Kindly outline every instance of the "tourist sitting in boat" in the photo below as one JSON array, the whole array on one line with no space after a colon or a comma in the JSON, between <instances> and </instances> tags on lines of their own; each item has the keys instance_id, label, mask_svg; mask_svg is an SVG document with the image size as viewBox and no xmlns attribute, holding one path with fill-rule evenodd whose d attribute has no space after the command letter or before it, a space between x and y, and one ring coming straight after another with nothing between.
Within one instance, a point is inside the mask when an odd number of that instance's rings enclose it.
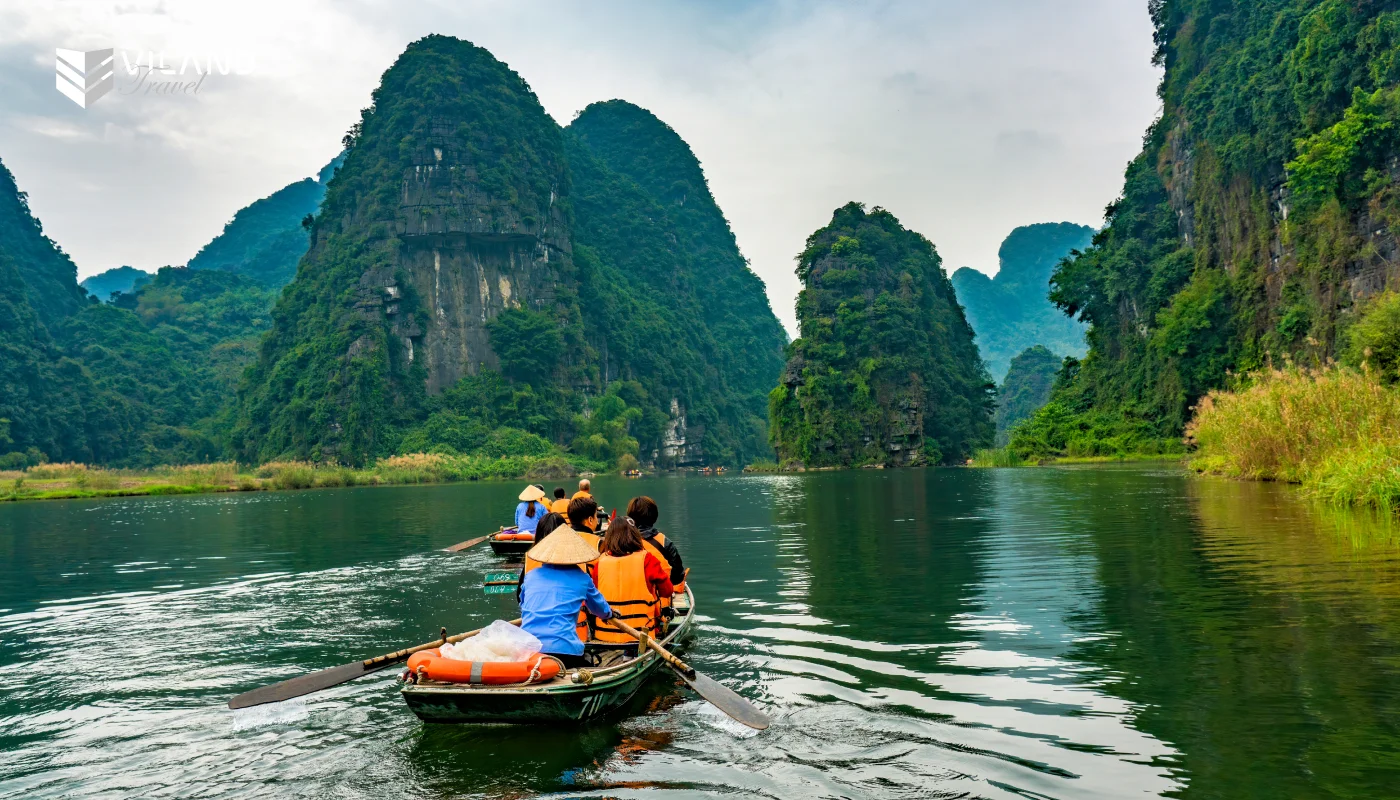
<instances>
[{"instance_id":1,"label":"tourist sitting in boat","mask_svg":"<svg viewBox=\"0 0 1400 800\"><path fill-rule=\"evenodd\" d=\"M591 482L587 479L581 479L578 484L579 489L572 497L572 499L576 499L585 498L592 499L593 497L591 493Z\"/></svg>"},{"instance_id":2,"label":"tourist sitting in boat","mask_svg":"<svg viewBox=\"0 0 1400 800\"><path fill-rule=\"evenodd\" d=\"M554 500L550 504L550 511L563 516L567 514L567 510L570 499L568 498L566 490L562 487L556 487L553 491Z\"/></svg>"},{"instance_id":3,"label":"tourist sitting in boat","mask_svg":"<svg viewBox=\"0 0 1400 800\"><path fill-rule=\"evenodd\" d=\"M616 616L638 630L658 635L662 625L661 600L673 595L673 586L668 572L661 562L644 544L640 532L630 518L619 518L611 524L602 539L599 559L588 567L594 581ZM589 616L588 624L592 640L616 643L636 642L636 638L611 625L605 619Z\"/></svg>"},{"instance_id":4,"label":"tourist sitting in boat","mask_svg":"<svg viewBox=\"0 0 1400 800\"><path fill-rule=\"evenodd\" d=\"M547 507L540 501L546 496L538 486L528 486L519 496L520 502L517 507L515 517L515 526L518 533L534 533L540 520L548 511Z\"/></svg>"},{"instance_id":5,"label":"tourist sitting in boat","mask_svg":"<svg viewBox=\"0 0 1400 800\"><path fill-rule=\"evenodd\" d=\"M558 529L569 529L566 519L558 514L551 512L546 514L539 520L535 534L535 544L537 545L550 535L554 531ZM527 550L524 560L524 566L522 576L540 566L540 562L536 561L530 557ZM522 599L522 591L523 581L517 585L516 599L518 604Z\"/></svg>"},{"instance_id":6,"label":"tourist sitting in boat","mask_svg":"<svg viewBox=\"0 0 1400 800\"><path fill-rule=\"evenodd\" d=\"M654 500L646 495L632 498L627 507L627 515L639 530L644 544L661 561L668 571L676 592L684 592L684 584L686 572L677 546L655 527L659 516L659 509Z\"/></svg>"},{"instance_id":7,"label":"tourist sitting in boat","mask_svg":"<svg viewBox=\"0 0 1400 800\"><path fill-rule=\"evenodd\" d=\"M567 518L571 529L576 533L582 535L585 541L597 548L600 543L600 538L596 533L599 526L598 515L598 504L590 497L583 497L571 500L567 510Z\"/></svg>"},{"instance_id":8,"label":"tourist sitting in boat","mask_svg":"<svg viewBox=\"0 0 1400 800\"><path fill-rule=\"evenodd\" d=\"M568 668L588 666L583 657L584 644L577 630L577 619L582 606L592 619L605 620L612 618L613 611L589 575L579 567L598 558L598 550L571 529L560 527L551 532L545 540L536 544L526 555L540 566L521 577L521 628L541 640L543 653L558 659Z\"/></svg>"}]
</instances>

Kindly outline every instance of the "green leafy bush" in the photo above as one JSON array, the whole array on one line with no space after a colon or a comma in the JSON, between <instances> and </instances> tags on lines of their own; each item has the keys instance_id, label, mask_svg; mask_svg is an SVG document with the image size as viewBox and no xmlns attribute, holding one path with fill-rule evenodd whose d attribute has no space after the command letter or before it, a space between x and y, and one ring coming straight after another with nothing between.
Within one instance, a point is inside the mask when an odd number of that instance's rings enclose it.
<instances>
[{"instance_id":1,"label":"green leafy bush","mask_svg":"<svg viewBox=\"0 0 1400 800\"><path fill-rule=\"evenodd\" d=\"M1344 362L1357 368L1366 367L1374 371L1382 381L1389 384L1400 381L1400 293L1386 292L1370 301L1361 316L1347 331L1347 344L1344 354Z\"/></svg>"}]
</instances>

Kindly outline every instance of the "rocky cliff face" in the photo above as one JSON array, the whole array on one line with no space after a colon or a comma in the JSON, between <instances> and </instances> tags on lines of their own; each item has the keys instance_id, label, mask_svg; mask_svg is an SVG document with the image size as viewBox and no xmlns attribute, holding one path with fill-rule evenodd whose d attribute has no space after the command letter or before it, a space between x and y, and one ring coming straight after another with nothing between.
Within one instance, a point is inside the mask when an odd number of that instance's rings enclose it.
<instances>
[{"instance_id":1,"label":"rocky cliff face","mask_svg":"<svg viewBox=\"0 0 1400 800\"><path fill-rule=\"evenodd\" d=\"M836 210L831 224L810 236L797 270L804 285L797 308L802 337L792 343L780 385L770 393L770 421L774 445L781 460L810 466L883 464L895 466L959 462L992 440L991 384L973 341L973 335L932 244L918 234L904 229L889 212L853 203Z\"/></svg>"},{"instance_id":2,"label":"rocky cliff face","mask_svg":"<svg viewBox=\"0 0 1400 800\"><path fill-rule=\"evenodd\" d=\"M449 120L435 120L430 134L402 170L400 202L394 220L397 237L402 244L392 263L366 272L361 279L361 308L383 314L404 347L409 364L420 360L427 372L426 388L435 395L465 375L499 367L486 325L502 311L514 307L546 312L555 306L554 287L570 273L571 242L569 222L564 212L562 176L549 186L549 198L543 208L518 206L486 190L468 142L458 138ZM400 278L410 286L427 318L427 323L405 313Z\"/></svg>"}]
</instances>

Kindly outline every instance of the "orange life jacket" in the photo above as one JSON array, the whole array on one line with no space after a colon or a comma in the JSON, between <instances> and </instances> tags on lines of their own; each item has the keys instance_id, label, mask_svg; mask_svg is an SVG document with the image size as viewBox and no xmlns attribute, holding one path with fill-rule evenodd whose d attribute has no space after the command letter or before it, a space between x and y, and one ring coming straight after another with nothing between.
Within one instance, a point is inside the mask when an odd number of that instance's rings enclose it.
<instances>
[{"instance_id":1,"label":"orange life jacket","mask_svg":"<svg viewBox=\"0 0 1400 800\"><path fill-rule=\"evenodd\" d=\"M637 630L653 633L657 630L660 617L660 603L646 577L645 561L650 551L644 549L621 557L604 554L596 563L597 586L616 616ZM592 622L594 637L597 641L622 643L635 642L636 638L623 632L608 622L594 618Z\"/></svg>"},{"instance_id":2,"label":"orange life jacket","mask_svg":"<svg viewBox=\"0 0 1400 800\"><path fill-rule=\"evenodd\" d=\"M567 514L567 508L570 502L570 498L564 497L566 498L557 498L550 504L549 509L551 512L566 516Z\"/></svg>"}]
</instances>

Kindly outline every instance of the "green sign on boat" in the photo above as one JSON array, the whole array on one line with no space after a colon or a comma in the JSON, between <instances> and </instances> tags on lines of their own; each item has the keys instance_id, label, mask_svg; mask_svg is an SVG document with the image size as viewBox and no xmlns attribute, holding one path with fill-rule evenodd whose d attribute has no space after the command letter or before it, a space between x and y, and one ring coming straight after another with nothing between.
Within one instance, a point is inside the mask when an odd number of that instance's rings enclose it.
<instances>
[{"instance_id":1,"label":"green sign on boat","mask_svg":"<svg viewBox=\"0 0 1400 800\"><path fill-rule=\"evenodd\" d=\"M499 594L513 594L516 589L516 584L497 584L495 585L488 585L484 586L484 593L488 595Z\"/></svg>"}]
</instances>

